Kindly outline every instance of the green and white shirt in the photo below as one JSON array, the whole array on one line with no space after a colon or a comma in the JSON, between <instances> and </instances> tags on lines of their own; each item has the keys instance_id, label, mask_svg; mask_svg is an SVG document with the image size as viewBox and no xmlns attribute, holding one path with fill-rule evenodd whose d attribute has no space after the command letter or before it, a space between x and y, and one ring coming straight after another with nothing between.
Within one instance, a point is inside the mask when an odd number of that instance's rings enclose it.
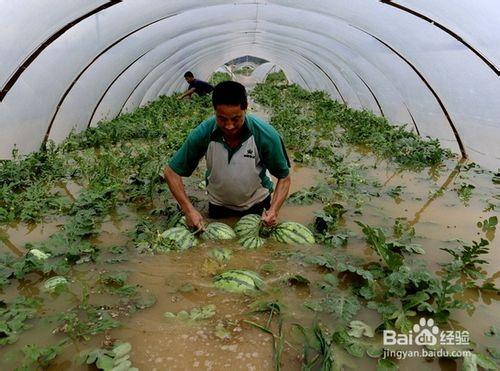
<instances>
[{"instance_id":1,"label":"green and white shirt","mask_svg":"<svg viewBox=\"0 0 500 371\"><path fill-rule=\"evenodd\" d=\"M264 121L247 113L242 129L242 143L235 148L230 148L225 142L221 131L217 125L215 115L209 118L193 129L182 146L169 161L170 168L179 175L185 177L190 176L197 166L201 158L205 155L207 166L207 192L210 203L236 210L245 210L262 201L273 191L273 184L270 178L269 173L279 179L284 178L289 174L290 163L281 137L273 127Z\"/></svg>"}]
</instances>

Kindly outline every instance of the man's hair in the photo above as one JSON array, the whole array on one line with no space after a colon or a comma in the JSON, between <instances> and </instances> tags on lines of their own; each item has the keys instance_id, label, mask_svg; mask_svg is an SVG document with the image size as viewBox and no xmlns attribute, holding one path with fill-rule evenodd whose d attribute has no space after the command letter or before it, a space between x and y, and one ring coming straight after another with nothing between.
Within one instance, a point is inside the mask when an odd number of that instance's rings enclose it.
<instances>
[{"instance_id":1,"label":"man's hair","mask_svg":"<svg viewBox=\"0 0 500 371\"><path fill-rule=\"evenodd\" d=\"M219 105L232 105L234 106L239 105L241 109L246 110L248 105L247 96L245 87L241 84L237 82L233 81L224 81L216 85L212 93L212 99L213 107L215 108Z\"/></svg>"},{"instance_id":2,"label":"man's hair","mask_svg":"<svg viewBox=\"0 0 500 371\"><path fill-rule=\"evenodd\" d=\"M193 77L194 79L194 76L192 72L191 71L187 71L186 73L185 71L184 78Z\"/></svg>"}]
</instances>

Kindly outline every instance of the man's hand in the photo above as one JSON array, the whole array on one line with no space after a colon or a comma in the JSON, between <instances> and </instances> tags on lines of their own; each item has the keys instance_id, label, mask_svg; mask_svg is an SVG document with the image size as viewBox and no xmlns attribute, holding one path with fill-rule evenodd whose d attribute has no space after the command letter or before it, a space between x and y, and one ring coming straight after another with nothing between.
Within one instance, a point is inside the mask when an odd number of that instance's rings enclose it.
<instances>
[{"instance_id":1,"label":"man's hand","mask_svg":"<svg viewBox=\"0 0 500 371\"><path fill-rule=\"evenodd\" d=\"M164 172L164 176L167 182L168 186L174 197L179 204L186 217L186 222L189 227L195 227L199 229L203 228L203 217L196 209L192 204L186 194L185 191L181 176L176 173L168 166L166 166Z\"/></svg>"},{"instance_id":2,"label":"man's hand","mask_svg":"<svg viewBox=\"0 0 500 371\"><path fill-rule=\"evenodd\" d=\"M199 230L204 228L204 220L202 215L197 210L193 208L192 210L186 213L186 222L188 226L188 227L195 228Z\"/></svg>"},{"instance_id":3,"label":"man's hand","mask_svg":"<svg viewBox=\"0 0 500 371\"><path fill-rule=\"evenodd\" d=\"M268 210L264 210L262 215L261 218L261 219L266 226L269 227L275 226L277 223L277 221L278 213L274 211L275 210L271 208Z\"/></svg>"},{"instance_id":4,"label":"man's hand","mask_svg":"<svg viewBox=\"0 0 500 371\"><path fill-rule=\"evenodd\" d=\"M279 179L278 180L271 204L269 210L264 210L261 219L266 226L273 226L277 224L277 220L279 211L285 200L288 194L289 189L291 181L290 174L287 177Z\"/></svg>"}]
</instances>

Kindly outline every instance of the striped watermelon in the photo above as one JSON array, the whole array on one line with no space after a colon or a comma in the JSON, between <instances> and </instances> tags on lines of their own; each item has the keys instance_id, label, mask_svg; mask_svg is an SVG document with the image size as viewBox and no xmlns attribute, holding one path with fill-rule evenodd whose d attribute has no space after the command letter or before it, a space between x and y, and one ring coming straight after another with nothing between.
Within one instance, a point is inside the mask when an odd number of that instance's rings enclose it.
<instances>
[{"instance_id":1,"label":"striped watermelon","mask_svg":"<svg viewBox=\"0 0 500 371\"><path fill-rule=\"evenodd\" d=\"M250 291L256 290L260 290L264 286L264 282L258 274L252 271L246 270L237 269L233 269L222 273L214 277L214 285L218 288L229 292L238 293L244 293Z\"/></svg>"},{"instance_id":2,"label":"striped watermelon","mask_svg":"<svg viewBox=\"0 0 500 371\"><path fill-rule=\"evenodd\" d=\"M303 225L299 223L289 221L285 221L278 224L271 233L271 237L277 241L289 244L312 244L316 242L312 233L308 228Z\"/></svg>"},{"instance_id":3,"label":"striped watermelon","mask_svg":"<svg viewBox=\"0 0 500 371\"><path fill-rule=\"evenodd\" d=\"M238 241L240 245L244 247L246 249L255 249L259 248L264 244L266 240L262 238L257 234L258 235L250 235L250 234L243 237Z\"/></svg>"},{"instance_id":4,"label":"striped watermelon","mask_svg":"<svg viewBox=\"0 0 500 371\"><path fill-rule=\"evenodd\" d=\"M249 214L242 217L236 224L234 230L236 232L237 236L241 238L250 235L254 236L259 234L261 223L261 217L256 214Z\"/></svg>"},{"instance_id":5,"label":"striped watermelon","mask_svg":"<svg viewBox=\"0 0 500 371\"><path fill-rule=\"evenodd\" d=\"M183 227L174 227L169 229L158 235L157 241L153 246L154 251L162 252L176 250L186 250L197 245L198 242L191 232L187 228Z\"/></svg>"},{"instance_id":6,"label":"striped watermelon","mask_svg":"<svg viewBox=\"0 0 500 371\"><path fill-rule=\"evenodd\" d=\"M68 281L65 277L61 276L55 276L50 278L43 283L42 290L45 292L54 293L59 290L59 291L65 289L69 285Z\"/></svg>"},{"instance_id":7,"label":"striped watermelon","mask_svg":"<svg viewBox=\"0 0 500 371\"><path fill-rule=\"evenodd\" d=\"M209 255L219 262L227 262L231 259L232 255L232 254L231 250L224 248L216 248L209 251Z\"/></svg>"},{"instance_id":8,"label":"striped watermelon","mask_svg":"<svg viewBox=\"0 0 500 371\"><path fill-rule=\"evenodd\" d=\"M220 240L227 240L232 239L236 237L235 233L231 227L223 223L218 222L214 222L207 225L205 231L200 236L205 240L217 241Z\"/></svg>"}]
</instances>

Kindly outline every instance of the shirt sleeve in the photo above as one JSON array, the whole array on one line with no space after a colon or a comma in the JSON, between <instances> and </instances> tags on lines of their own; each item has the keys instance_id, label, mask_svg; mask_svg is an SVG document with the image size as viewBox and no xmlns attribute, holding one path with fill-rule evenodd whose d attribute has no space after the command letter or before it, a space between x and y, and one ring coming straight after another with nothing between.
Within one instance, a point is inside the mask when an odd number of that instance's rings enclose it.
<instances>
[{"instance_id":1,"label":"shirt sleeve","mask_svg":"<svg viewBox=\"0 0 500 371\"><path fill-rule=\"evenodd\" d=\"M186 140L181 147L168 162L169 167L176 173L181 176L186 177L190 176L197 167L201 158L205 155L210 139L210 135L213 127L210 118L191 131Z\"/></svg>"},{"instance_id":2,"label":"shirt sleeve","mask_svg":"<svg viewBox=\"0 0 500 371\"><path fill-rule=\"evenodd\" d=\"M272 175L279 179L286 178L289 174L290 170L290 162L282 139L280 135L276 132L267 137L263 144L262 149L262 160L264 165L269 171Z\"/></svg>"}]
</instances>

